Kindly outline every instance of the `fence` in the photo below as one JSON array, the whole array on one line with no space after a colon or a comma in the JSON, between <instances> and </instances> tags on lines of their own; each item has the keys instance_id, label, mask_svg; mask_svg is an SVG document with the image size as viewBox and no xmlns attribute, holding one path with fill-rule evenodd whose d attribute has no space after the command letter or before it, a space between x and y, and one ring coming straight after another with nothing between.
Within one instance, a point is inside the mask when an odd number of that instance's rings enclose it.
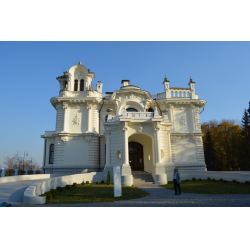
<instances>
[{"instance_id":1,"label":"fence","mask_svg":"<svg viewBox=\"0 0 250 250\"><path fill-rule=\"evenodd\" d=\"M12 176L23 175L28 175L39 174L43 174L43 170L29 170L13 169L6 169L2 168L1 170L0 168L0 177Z\"/></svg>"}]
</instances>

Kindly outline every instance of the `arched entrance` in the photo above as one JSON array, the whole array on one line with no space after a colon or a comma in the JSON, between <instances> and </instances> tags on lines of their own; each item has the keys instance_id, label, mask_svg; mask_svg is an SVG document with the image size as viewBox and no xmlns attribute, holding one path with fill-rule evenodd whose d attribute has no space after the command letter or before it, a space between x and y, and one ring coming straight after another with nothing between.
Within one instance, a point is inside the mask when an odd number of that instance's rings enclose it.
<instances>
[{"instance_id":1,"label":"arched entrance","mask_svg":"<svg viewBox=\"0 0 250 250\"><path fill-rule=\"evenodd\" d=\"M144 170L143 153L143 146L139 143L132 141L133 142L129 142L129 162L132 171L142 171Z\"/></svg>"}]
</instances>

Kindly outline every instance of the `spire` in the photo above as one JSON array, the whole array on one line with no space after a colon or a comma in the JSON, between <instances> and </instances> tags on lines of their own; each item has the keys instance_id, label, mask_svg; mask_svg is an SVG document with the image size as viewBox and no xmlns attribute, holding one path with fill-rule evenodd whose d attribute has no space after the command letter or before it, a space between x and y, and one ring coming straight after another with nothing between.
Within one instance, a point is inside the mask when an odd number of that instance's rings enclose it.
<instances>
[{"instance_id":1,"label":"spire","mask_svg":"<svg viewBox=\"0 0 250 250\"><path fill-rule=\"evenodd\" d=\"M190 82L188 83L194 83L191 76L190 77Z\"/></svg>"}]
</instances>

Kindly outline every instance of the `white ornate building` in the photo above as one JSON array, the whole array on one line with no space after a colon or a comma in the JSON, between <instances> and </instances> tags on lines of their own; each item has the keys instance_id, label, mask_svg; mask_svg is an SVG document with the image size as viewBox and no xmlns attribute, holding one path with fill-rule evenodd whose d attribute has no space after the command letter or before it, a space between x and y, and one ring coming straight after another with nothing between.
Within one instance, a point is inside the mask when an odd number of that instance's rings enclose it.
<instances>
[{"instance_id":1,"label":"white ornate building","mask_svg":"<svg viewBox=\"0 0 250 250\"><path fill-rule=\"evenodd\" d=\"M133 184L132 171L143 171L151 173L156 183L161 184L166 183L168 173L171 173L176 165L181 170L206 170L205 166L200 119L200 109L204 108L206 101L200 100L195 92L195 84L190 77L189 88L170 88L168 78L163 80L164 92L153 95L137 86L129 85L130 80L122 80L122 86L118 91L102 93L102 83L98 81L95 91L92 87L92 79L96 76L80 63L74 66L62 76L57 77L60 88L59 96L51 98L50 102L57 111L55 131L47 131L41 136L44 140L44 158L43 167L46 173L71 174L87 172L103 172L104 180L108 170L113 166L122 166L122 183L128 185Z\"/></svg>"}]
</instances>

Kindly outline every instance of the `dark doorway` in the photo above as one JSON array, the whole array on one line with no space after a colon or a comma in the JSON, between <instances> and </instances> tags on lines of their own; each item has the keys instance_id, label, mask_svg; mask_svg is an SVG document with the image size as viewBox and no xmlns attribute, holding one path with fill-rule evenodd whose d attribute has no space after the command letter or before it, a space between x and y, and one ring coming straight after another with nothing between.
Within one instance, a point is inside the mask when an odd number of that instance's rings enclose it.
<instances>
[{"instance_id":1,"label":"dark doorway","mask_svg":"<svg viewBox=\"0 0 250 250\"><path fill-rule=\"evenodd\" d=\"M129 161L132 171L142 171L144 170L143 157L143 146L140 144L136 142L129 142Z\"/></svg>"}]
</instances>

